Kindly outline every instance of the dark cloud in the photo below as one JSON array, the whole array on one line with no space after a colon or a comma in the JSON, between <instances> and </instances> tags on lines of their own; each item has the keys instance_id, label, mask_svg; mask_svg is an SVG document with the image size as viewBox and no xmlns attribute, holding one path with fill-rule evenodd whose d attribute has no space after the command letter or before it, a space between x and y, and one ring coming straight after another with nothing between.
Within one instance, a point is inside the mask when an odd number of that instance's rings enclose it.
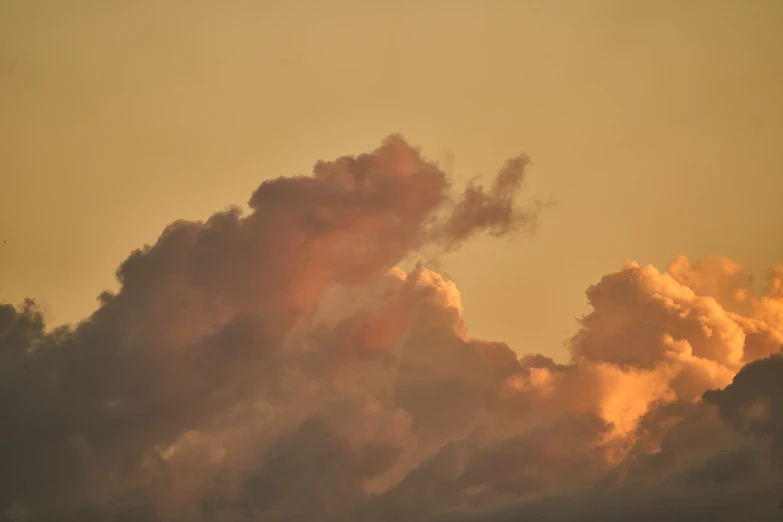
<instances>
[{"instance_id":1,"label":"dark cloud","mask_svg":"<svg viewBox=\"0 0 783 522\"><path fill-rule=\"evenodd\" d=\"M540 210L546 205L542 200L536 200L527 208L522 208L517 204L516 199L526 180L527 171L531 161L525 156L518 156L505 162L488 192L480 185L470 183L452 209L441 231L449 248L457 248L461 243L477 233L487 231L493 236L501 236L513 230L535 231Z\"/></svg>"},{"instance_id":2,"label":"dark cloud","mask_svg":"<svg viewBox=\"0 0 783 522\"><path fill-rule=\"evenodd\" d=\"M738 429L745 430L771 442L773 462L777 468L783 471L783 356L776 355L769 358L752 362L740 370L727 387L721 390L712 390L705 392L704 399L717 405L725 419Z\"/></svg>"}]
</instances>

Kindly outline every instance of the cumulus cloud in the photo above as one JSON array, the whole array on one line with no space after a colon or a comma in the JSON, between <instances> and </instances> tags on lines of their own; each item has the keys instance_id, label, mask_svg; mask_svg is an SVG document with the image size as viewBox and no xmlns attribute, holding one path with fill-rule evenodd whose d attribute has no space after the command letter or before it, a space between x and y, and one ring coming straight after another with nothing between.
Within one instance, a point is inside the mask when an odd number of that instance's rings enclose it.
<instances>
[{"instance_id":1,"label":"cumulus cloud","mask_svg":"<svg viewBox=\"0 0 783 522\"><path fill-rule=\"evenodd\" d=\"M743 368L726 388L719 390L709 390L704 395L705 400L717 404L722 415L734 426L768 440L771 444L774 465L783 471L783 357L777 355L769 358L753 362Z\"/></svg>"},{"instance_id":2,"label":"cumulus cloud","mask_svg":"<svg viewBox=\"0 0 783 522\"><path fill-rule=\"evenodd\" d=\"M681 256L665 272L630 262L586 291L592 309L569 342L572 360L560 363L538 354L519 355L500 341L471 338L464 321L460 294L454 283L420 264L407 272L397 267L426 247L448 252L475 235L533 231L543 204L519 202L530 162L523 155L506 161L487 190L474 181L460 193L440 167L399 136L390 136L373 152L316 163L311 176L277 178L261 184L251 197L249 214L230 208L202 222L173 222L154 244L133 252L118 268L119 292L103 294L93 316L79 324L50 331L34 302L0 308L0 516L9 521L174 520L190 521L513 520L661 520L766 520L776 516L781 475L780 348L783 338L783 268L775 269L762 296L739 265L721 257L694 263Z\"/></svg>"}]
</instances>

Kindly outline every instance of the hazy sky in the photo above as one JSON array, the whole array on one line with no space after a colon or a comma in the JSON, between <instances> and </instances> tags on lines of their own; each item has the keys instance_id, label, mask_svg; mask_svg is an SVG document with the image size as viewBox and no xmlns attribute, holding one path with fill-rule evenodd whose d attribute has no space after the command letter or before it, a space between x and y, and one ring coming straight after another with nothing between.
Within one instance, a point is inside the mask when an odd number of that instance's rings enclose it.
<instances>
[{"instance_id":1,"label":"hazy sky","mask_svg":"<svg viewBox=\"0 0 783 522\"><path fill-rule=\"evenodd\" d=\"M15 303L32 296L47 304L53 322L72 322L90 314L102 289L115 288L114 270L133 248L155 241L165 225L178 218L200 219L230 204L245 204L251 191L266 178L310 172L315 161L372 150L390 132L399 132L434 160L454 156L453 173L458 180L490 175L509 157L522 151L533 158L531 190L542 196L554 195L559 205L544 214L535 239L482 239L444 259L443 268L459 285L471 334L504 341L520 353L539 352L563 359L562 342L576 331L575 318L586 311L585 289L629 258L663 267L680 252L696 260L710 253L729 255L760 275L783 257L783 151L783 3L776 1L493 1L301 2L207 1L113 2L7 1L0 4L0 176L0 300Z\"/></svg>"}]
</instances>

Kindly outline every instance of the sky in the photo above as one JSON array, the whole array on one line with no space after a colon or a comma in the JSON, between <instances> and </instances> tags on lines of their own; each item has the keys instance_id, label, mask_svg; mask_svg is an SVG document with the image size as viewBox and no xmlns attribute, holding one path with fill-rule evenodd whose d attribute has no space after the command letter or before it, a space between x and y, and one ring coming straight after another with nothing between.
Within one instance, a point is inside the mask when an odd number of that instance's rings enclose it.
<instances>
[{"instance_id":1,"label":"sky","mask_svg":"<svg viewBox=\"0 0 783 522\"><path fill-rule=\"evenodd\" d=\"M534 161L533 192L557 200L533 241L480 241L443 261L465 296L467 321L476 335L497 335L520 352L535 350L560 358L578 316L587 311L583 289L630 258L662 268L676 255L727 255L743 263L760 277L783 256L783 245L763 238L783 234L779 195L783 189L783 161L778 145L783 138L783 41L778 34L783 8L777 1L719 2L510 1L278 3L264 2L38 2L4 2L0 19L0 169L4 179L0 199L0 299L15 303L32 296L47 304L52 321L67 323L89 316L101 291L116 288L114 272L118 263L137 247L154 241L164 226L178 218L201 219L229 205L246 205L248 193L264 179L309 172L317 160L370 150L388 133L401 133L436 161L453 157L453 175L460 180L490 175L505 157L525 152Z\"/></svg>"},{"instance_id":2,"label":"sky","mask_svg":"<svg viewBox=\"0 0 783 522\"><path fill-rule=\"evenodd\" d=\"M783 343L783 152L783 4L774 1L580 1L264 2L39 0L0 3L0 412L13 428L0 435L0 521L75 520L511 520L524 515L539 520L689 519L774 521L783 491L783 370L778 354Z\"/></svg>"}]
</instances>

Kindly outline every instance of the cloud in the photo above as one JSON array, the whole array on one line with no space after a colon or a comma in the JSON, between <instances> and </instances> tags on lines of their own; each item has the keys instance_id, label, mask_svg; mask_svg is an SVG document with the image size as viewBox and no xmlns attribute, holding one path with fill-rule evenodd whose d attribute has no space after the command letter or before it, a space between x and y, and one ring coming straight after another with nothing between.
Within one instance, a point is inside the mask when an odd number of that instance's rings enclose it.
<instances>
[{"instance_id":1,"label":"cloud","mask_svg":"<svg viewBox=\"0 0 783 522\"><path fill-rule=\"evenodd\" d=\"M738 264L719 257L695 263L681 256L665 272L630 262L586 291L592 309L569 342L572 360L560 363L538 354L519 355L502 342L472 338L465 323L460 293L454 283L420 264L407 272L398 267L424 249L451 250L480 232L495 235L532 231L543 204L519 204L529 163L523 155L506 162L487 190L474 182L456 196L447 174L399 136L390 136L373 152L316 163L311 176L281 177L262 183L250 198L250 213L229 209L200 222L176 222L166 228L156 243L133 252L118 268L119 292L103 294L93 316L77 325L50 331L34 302L0 308L0 516L12 521L208 520L412 520L608 520L682 518L697 520L765 520L777 515L780 443L778 358L783 332L783 270L776 268L760 296Z\"/></svg>"},{"instance_id":2,"label":"cloud","mask_svg":"<svg viewBox=\"0 0 783 522\"><path fill-rule=\"evenodd\" d=\"M405 384L434 400L448 389L428 386L421 372L438 367L432 356L408 357L406 364L389 360L409 329L421 335L448 335L455 355L462 356L461 320L448 311L456 291L438 276L423 269L402 278L394 267L418 248L434 242L452 244L487 226L502 227L502 221L518 214L514 197L520 188L519 173L503 170L481 206L493 209L500 200L507 215L463 215L461 203L451 201L447 176L399 136L390 136L374 152L316 163L312 176L273 179L262 184L250 198L251 213L244 215L236 208L217 213L204 222L176 222L166 228L156 243L133 252L116 271L121 290L101 295L100 306L87 321L65 330L47 333L41 313L29 302L21 311L3 305L3 416L12 426L3 433L0 511L29 514L27 518L51 520L54 514L97 510L106 518L117 499L137 490L145 509L172 510L175 503L193 504L167 476L177 471L177 448L211 444L203 455L188 449L197 471L188 481L205 480L252 454L261 460L265 447L342 396L368 397L367 381L392 410L396 401L410 406L418 430L432 431L436 440L455 421L447 415L429 427L426 409L417 409ZM358 294L384 282L392 297L368 296L367 306L324 317L320 300L337 287ZM453 371L453 389L462 389L468 360ZM481 381L464 388L465 397L481 393ZM405 342L413 356L417 341L415 335ZM460 214L458 232L450 224Z\"/></svg>"},{"instance_id":3,"label":"cloud","mask_svg":"<svg viewBox=\"0 0 783 522\"><path fill-rule=\"evenodd\" d=\"M730 384L721 390L708 390L704 395L704 400L717 404L721 413L731 424L739 429L746 430L772 443L773 463L783 472L783 356L778 354L769 358L756 361L745 366L734 378Z\"/></svg>"},{"instance_id":4,"label":"cloud","mask_svg":"<svg viewBox=\"0 0 783 522\"><path fill-rule=\"evenodd\" d=\"M529 208L520 208L514 199L525 183L530 161L526 156L518 156L507 161L498 174L490 190L486 192L483 187L472 182L465 188L461 198L457 200L441 231L449 248L454 249L477 232L487 231L495 237L507 234L510 231L522 230L529 232L535 229L540 210L548 204L536 198Z\"/></svg>"}]
</instances>

